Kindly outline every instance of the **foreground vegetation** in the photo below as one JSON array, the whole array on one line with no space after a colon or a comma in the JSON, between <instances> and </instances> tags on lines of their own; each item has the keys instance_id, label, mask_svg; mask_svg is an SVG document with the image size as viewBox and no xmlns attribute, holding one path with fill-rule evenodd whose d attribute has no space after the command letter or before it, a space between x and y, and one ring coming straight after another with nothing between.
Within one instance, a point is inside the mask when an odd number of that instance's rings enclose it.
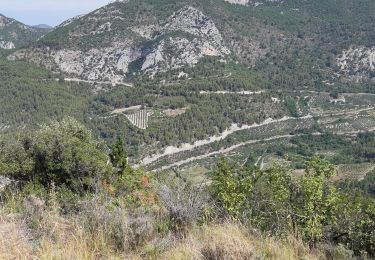
<instances>
[{"instance_id":1,"label":"foreground vegetation","mask_svg":"<svg viewBox=\"0 0 375 260\"><path fill-rule=\"evenodd\" d=\"M128 165L127 154L121 138L109 150L103 142L95 140L87 129L73 119L66 119L43 126L36 133L20 135L0 141L0 174L11 178L14 182L1 192L0 232L7 235L1 237L0 258L83 259L121 258L134 259L264 259L346 259L354 257L373 257L375 252L375 198L364 192L358 184L349 191L336 185L331 178L335 173L335 166L316 156L306 163L306 174L301 177L294 177L287 165L277 165L266 170L230 164L223 159L211 174L211 180L198 186L176 176L148 173L141 169L135 169Z\"/></svg>"}]
</instances>

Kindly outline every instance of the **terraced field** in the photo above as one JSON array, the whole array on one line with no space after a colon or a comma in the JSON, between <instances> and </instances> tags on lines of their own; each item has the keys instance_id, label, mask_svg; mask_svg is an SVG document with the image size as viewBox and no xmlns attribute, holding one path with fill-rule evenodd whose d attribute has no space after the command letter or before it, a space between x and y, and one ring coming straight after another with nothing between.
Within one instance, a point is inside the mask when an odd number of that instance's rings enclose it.
<instances>
[{"instance_id":1,"label":"terraced field","mask_svg":"<svg viewBox=\"0 0 375 260\"><path fill-rule=\"evenodd\" d=\"M139 111L129 114L125 114L125 117L135 126L141 129L147 129L150 115L152 114L150 111L146 110L139 110Z\"/></svg>"},{"instance_id":2,"label":"terraced field","mask_svg":"<svg viewBox=\"0 0 375 260\"><path fill-rule=\"evenodd\" d=\"M363 163L361 164L353 164L339 165L338 169L338 178L341 179L355 179L359 180L363 179L366 175L375 169L375 164L369 163Z\"/></svg>"}]
</instances>

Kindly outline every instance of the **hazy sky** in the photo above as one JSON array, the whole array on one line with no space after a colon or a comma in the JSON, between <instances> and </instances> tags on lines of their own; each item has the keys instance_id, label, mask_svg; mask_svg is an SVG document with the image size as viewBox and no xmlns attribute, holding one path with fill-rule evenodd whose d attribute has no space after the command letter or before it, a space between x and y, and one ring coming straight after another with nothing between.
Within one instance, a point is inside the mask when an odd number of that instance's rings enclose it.
<instances>
[{"instance_id":1,"label":"hazy sky","mask_svg":"<svg viewBox=\"0 0 375 260\"><path fill-rule=\"evenodd\" d=\"M47 24L54 26L74 16L87 13L96 9L110 2L110 0L0 0L0 12L4 15L18 20L28 25Z\"/></svg>"}]
</instances>

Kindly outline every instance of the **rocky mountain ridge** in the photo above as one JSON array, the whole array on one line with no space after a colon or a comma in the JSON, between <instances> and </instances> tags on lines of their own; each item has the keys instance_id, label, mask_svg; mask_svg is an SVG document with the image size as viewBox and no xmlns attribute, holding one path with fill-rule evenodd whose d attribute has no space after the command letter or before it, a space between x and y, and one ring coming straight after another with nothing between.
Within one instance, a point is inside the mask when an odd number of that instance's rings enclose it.
<instances>
[{"instance_id":1,"label":"rocky mountain ridge","mask_svg":"<svg viewBox=\"0 0 375 260\"><path fill-rule=\"evenodd\" d=\"M257 58L266 55L267 48L260 48L261 43L254 39L240 35L233 27L219 28L211 16L197 6L179 3L180 7L169 13L165 13L164 18L158 17L159 7L151 7L156 10L150 10L150 15L144 18L138 8L139 14L127 10L132 1L117 1L87 15L75 17L63 23L31 48L21 49L10 56L9 60L27 60L44 66L55 71L61 71L69 76L94 81L123 82L129 75L138 74L145 75L152 78L155 74L181 69L185 67L193 67L205 57L216 57L223 62L235 55L239 60L247 59L249 64L254 63ZM261 27L261 31L265 35L267 30ZM142 4L149 1L141 1ZM128 17L134 15L134 19ZM267 34L273 36L273 32Z\"/></svg>"},{"instance_id":2,"label":"rocky mountain ridge","mask_svg":"<svg viewBox=\"0 0 375 260\"><path fill-rule=\"evenodd\" d=\"M272 0L218 0L206 1L188 0L175 2L170 0L140 0L138 1L115 1L86 15L74 17L61 24L30 47L18 50L9 56L8 60L26 60L65 74L68 78L72 78L95 82L121 83L138 77L153 78L158 75L172 74L175 78L211 58L223 64L233 63L240 64L247 70L257 69L264 70L261 74L268 73L267 77L272 78L281 73L288 76L297 69L304 74L323 73L322 81L332 79L328 75L335 66L347 80L356 82L372 78L372 66L361 66L352 73L360 76L348 77L351 64L371 63L372 56L358 63L355 55L345 54L345 50L350 51L351 46L368 46L372 38L371 22L373 5L363 0L359 3L352 4L349 0L345 0L337 6L333 1L303 2ZM351 20L354 14L353 9L363 14L359 23ZM1 42L4 47L11 48L11 43ZM331 24L340 24L340 28L330 28ZM299 79L307 78L301 75ZM307 67L302 70L301 65Z\"/></svg>"}]
</instances>

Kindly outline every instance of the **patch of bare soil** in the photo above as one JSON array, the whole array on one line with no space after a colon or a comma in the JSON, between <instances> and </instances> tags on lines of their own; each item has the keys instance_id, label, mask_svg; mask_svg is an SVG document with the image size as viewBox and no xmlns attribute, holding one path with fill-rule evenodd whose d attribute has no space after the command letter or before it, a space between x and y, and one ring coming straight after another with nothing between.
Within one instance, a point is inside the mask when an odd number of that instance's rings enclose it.
<instances>
[{"instance_id":1,"label":"patch of bare soil","mask_svg":"<svg viewBox=\"0 0 375 260\"><path fill-rule=\"evenodd\" d=\"M186 113L187 108L181 108L179 109L168 109L163 111L164 114L168 117L175 117L182 114Z\"/></svg>"}]
</instances>

